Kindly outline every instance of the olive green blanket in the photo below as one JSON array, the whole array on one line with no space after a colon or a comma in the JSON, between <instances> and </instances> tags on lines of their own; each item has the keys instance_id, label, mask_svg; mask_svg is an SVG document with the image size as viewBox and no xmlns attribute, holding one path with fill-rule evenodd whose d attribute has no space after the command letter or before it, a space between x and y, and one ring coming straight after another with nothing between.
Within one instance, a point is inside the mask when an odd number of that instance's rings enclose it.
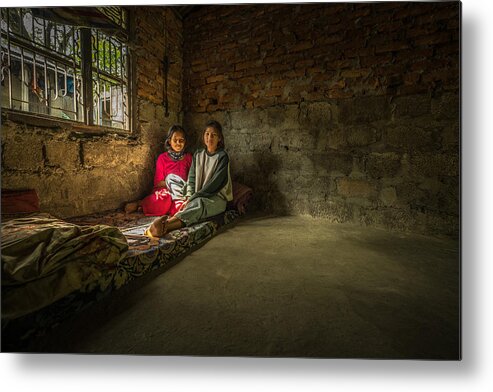
<instances>
[{"instance_id":1,"label":"olive green blanket","mask_svg":"<svg viewBox=\"0 0 493 392\"><path fill-rule=\"evenodd\" d=\"M118 228L104 225L80 226L57 219L47 214L37 214L33 216L15 219L2 223L1 235L2 245L1 263L2 267L2 318L16 318L39 309L77 290L84 291L85 287L96 281L106 272L114 268L126 255L128 248L127 240Z\"/></svg>"}]
</instances>

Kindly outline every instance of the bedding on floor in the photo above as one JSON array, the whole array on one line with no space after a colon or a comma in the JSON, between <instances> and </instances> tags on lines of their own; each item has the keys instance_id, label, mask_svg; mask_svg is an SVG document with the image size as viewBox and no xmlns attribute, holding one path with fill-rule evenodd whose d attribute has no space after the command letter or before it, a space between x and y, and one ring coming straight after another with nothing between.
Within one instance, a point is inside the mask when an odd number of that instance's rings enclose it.
<instances>
[{"instance_id":1,"label":"bedding on floor","mask_svg":"<svg viewBox=\"0 0 493 392\"><path fill-rule=\"evenodd\" d=\"M146 217L141 213L125 214L117 211L64 220L40 213L2 223L2 345L4 349L5 338L27 339L34 335L41 335L46 330L135 279L157 269L169 267L214 236L220 228L230 225L239 217L237 210L229 210L222 214L203 222L171 232L159 240L147 238L143 233L155 217Z\"/></svg>"},{"instance_id":2,"label":"bedding on floor","mask_svg":"<svg viewBox=\"0 0 493 392\"><path fill-rule=\"evenodd\" d=\"M125 236L115 227L102 225L86 226L78 226L58 219L47 214L37 214L32 216L16 219L3 223L1 231L2 241L2 318L13 319L40 309L74 291L84 289L90 284L99 280L113 270L127 254L128 246Z\"/></svg>"}]
</instances>

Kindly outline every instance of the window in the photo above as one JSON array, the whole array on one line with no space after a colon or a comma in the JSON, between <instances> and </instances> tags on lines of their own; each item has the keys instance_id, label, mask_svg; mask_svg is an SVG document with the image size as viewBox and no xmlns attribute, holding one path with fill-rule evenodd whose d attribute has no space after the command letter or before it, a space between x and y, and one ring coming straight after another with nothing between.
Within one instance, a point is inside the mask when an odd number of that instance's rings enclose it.
<instances>
[{"instance_id":1,"label":"window","mask_svg":"<svg viewBox=\"0 0 493 392\"><path fill-rule=\"evenodd\" d=\"M129 67L130 61L127 44L128 14L122 7L72 8L33 9L27 8L1 8L1 15L1 106L5 108L79 122L89 125L95 125L130 130L130 98Z\"/></svg>"}]
</instances>

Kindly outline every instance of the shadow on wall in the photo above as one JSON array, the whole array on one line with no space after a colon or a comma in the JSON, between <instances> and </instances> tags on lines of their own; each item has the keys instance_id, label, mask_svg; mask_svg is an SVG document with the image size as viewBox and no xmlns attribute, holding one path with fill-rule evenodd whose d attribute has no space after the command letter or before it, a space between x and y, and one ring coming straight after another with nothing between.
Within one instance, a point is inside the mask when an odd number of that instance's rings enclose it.
<instances>
[{"instance_id":1,"label":"shadow on wall","mask_svg":"<svg viewBox=\"0 0 493 392\"><path fill-rule=\"evenodd\" d=\"M278 156L266 153L257 152L248 155L248 159L242 159L237 156L231 155L231 171L232 179L253 188L254 195L249 207L250 212L259 211L271 214L282 215L288 215L289 211L285 195L280 191L275 179L281 166Z\"/></svg>"}]
</instances>

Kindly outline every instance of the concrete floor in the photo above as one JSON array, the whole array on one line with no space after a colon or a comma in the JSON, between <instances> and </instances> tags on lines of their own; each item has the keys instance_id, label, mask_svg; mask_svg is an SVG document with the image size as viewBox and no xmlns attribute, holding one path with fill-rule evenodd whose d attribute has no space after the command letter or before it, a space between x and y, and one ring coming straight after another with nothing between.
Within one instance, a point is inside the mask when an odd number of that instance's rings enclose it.
<instances>
[{"instance_id":1,"label":"concrete floor","mask_svg":"<svg viewBox=\"0 0 493 392\"><path fill-rule=\"evenodd\" d=\"M306 217L261 217L241 221L234 227L219 235L166 272L130 291L110 298L56 331L51 341L47 340L43 351L123 354L315 357L459 359L460 353L459 311L459 244L457 240L391 232Z\"/></svg>"}]
</instances>

